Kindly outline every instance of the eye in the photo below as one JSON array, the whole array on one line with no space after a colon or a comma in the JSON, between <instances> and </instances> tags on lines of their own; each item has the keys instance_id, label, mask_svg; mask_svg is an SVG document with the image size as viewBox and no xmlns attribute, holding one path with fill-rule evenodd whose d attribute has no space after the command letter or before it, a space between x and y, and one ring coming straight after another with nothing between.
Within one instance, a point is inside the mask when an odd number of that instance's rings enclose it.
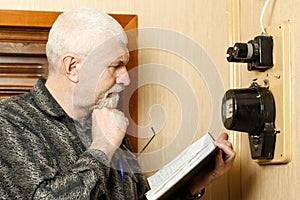
<instances>
[{"instance_id":1,"label":"eye","mask_svg":"<svg viewBox=\"0 0 300 200\"><path fill-rule=\"evenodd\" d=\"M125 66L125 63L121 61L116 65L110 65L108 68L109 72L113 74L114 73L119 69L120 69Z\"/></svg>"},{"instance_id":2,"label":"eye","mask_svg":"<svg viewBox=\"0 0 300 200\"><path fill-rule=\"evenodd\" d=\"M125 66L125 63L122 61L120 61L118 65L117 67L116 65L116 68L120 68Z\"/></svg>"},{"instance_id":3,"label":"eye","mask_svg":"<svg viewBox=\"0 0 300 200\"><path fill-rule=\"evenodd\" d=\"M114 65L110 65L109 68L113 68L116 69L121 68L125 66L125 63L122 61L118 62L120 63Z\"/></svg>"}]
</instances>

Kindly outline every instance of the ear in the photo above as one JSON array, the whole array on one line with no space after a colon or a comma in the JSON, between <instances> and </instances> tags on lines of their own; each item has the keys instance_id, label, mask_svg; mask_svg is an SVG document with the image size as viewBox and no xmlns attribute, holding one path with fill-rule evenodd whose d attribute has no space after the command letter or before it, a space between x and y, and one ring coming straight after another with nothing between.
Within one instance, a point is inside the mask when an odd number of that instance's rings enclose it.
<instances>
[{"instance_id":1,"label":"ear","mask_svg":"<svg viewBox=\"0 0 300 200\"><path fill-rule=\"evenodd\" d=\"M69 54L68 54L64 56L62 60L63 64L64 71L69 80L70 80L75 83L77 83L79 80L79 69L78 60L75 55Z\"/></svg>"}]
</instances>

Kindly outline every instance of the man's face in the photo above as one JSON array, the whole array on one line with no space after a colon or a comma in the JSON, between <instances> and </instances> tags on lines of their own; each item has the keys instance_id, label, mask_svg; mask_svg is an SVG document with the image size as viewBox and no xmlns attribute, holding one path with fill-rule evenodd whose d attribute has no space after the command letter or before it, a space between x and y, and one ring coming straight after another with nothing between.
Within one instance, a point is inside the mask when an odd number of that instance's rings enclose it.
<instances>
[{"instance_id":1,"label":"man's face","mask_svg":"<svg viewBox=\"0 0 300 200\"><path fill-rule=\"evenodd\" d=\"M100 81L96 90L98 94L95 99L96 105L96 107L100 108L105 107L112 108L116 108L119 100L119 93L124 90L125 86L129 85L130 81L127 70L125 65L128 62L129 56L127 53L113 61L104 73Z\"/></svg>"},{"instance_id":2,"label":"man's face","mask_svg":"<svg viewBox=\"0 0 300 200\"><path fill-rule=\"evenodd\" d=\"M122 91L124 87L130 84L129 76L125 66L129 59L129 55L127 47L119 41L115 40L110 40L98 46L91 54L89 54L86 58L81 67L79 74L79 80L74 89L74 93L73 106L75 115L80 118L86 116L94 107L116 107L118 100L118 93Z\"/></svg>"}]
</instances>

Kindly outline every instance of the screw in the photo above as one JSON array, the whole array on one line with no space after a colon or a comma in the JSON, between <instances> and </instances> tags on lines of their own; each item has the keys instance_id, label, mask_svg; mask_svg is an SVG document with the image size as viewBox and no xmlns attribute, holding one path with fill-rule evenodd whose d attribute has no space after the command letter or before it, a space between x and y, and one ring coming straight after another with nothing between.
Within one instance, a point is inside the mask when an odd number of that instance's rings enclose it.
<instances>
[{"instance_id":1,"label":"screw","mask_svg":"<svg viewBox=\"0 0 300 200\"><path fill-rule=\"evenodd\" d=\"M280 79L280 75L274 75L275 78Z\"/></svg>"},{"instance_id":2,"label":"screw","mask_svg":"<svg viewBox=\"0 0 300 200\"><path fill-rule=\"evenodd\" d=\"M266 87L269 87L269 80L268 79L264 79L264 81L263 81Z\"/></svg>"}]
</instances>

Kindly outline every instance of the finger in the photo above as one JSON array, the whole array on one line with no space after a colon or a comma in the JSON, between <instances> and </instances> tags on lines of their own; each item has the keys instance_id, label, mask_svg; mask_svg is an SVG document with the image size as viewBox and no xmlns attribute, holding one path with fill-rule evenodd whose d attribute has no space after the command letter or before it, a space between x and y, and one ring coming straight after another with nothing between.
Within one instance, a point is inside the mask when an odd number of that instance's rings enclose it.
<instances>
[{"instance_id":1,"label":"finger","mask_svg":"<svg viewBox=\"0 0 300 200\"><path fill-rule=\"evenodd\" d=\"M226 153L228 152L229 154L232 150L233 151L232 147L228 145L223 141L224 142L215 142L216 146L217 146L223 151Z\"/></svg>"},{"instance_id":2,"label":"finger","mask_svg":"<svg viewBox=\"0 0 300 200\"><path fill-rule=\"evenodd\" d=\"M233 148L232 143L227 140L223 140L222 142L227 146L231 148Z\"/></svg>"},{"instance_id":3,"label":"finger","mask_svg":"<svg viewBox=\"0 0 300 200\"><path fill-rule=\"evenodd\" d=\"M227 133L223 132L225 133L221 133L218 137L216 141L219 142L223 141L224 140L228 140L229 137Z\"/></svg>"},{"instance_id":4,"label":"finger","mask_svg":"<svg viewBox=\"0 0 300 200\"><path fill-rule=\"evenodd\" d=\"M122 132L126 132L127 127L129 123L128 119L125 116L123 112L122 114L122 112L115 109L113 111L113 118L116 125Z\"/></svg>"},{"instance_id":5,"label":"finger","mask_svg":"<svg viewBox=\"0 0 300 200\"><path fill-rule=\"evenodd\" d=\"M113 112L122 116L125 116L125 114L121 111L117 109L112 109Z\"/></svg>"},{"instance_id":6,"label":"finger","mask_svg":"<svg viewBox=\"0 0 300 200\"><path fill-rule=\"evenodd\" d=\"M221 134L220 134L218 138L215 142L216 145L219 146L222 144L223 145L225 145L232 149L232 147L233 147L231 142L228 141L229 136L228 135L227 133L223 133Z\"/></svg>"},{"instance_id":7,"label":"finger","mask_svg":"<svg viewBox=\"0 0 300 200\"><path fill-rule=\"evenodd\" d=\"M104 107L102 108L97 108L93 109L93 111L92 115L95 116L96 115L97 116L101 116L106 114L110 112L108 111L111 109Z\"/></svg>"},{"instance_id":8,"label":"finger","mask_svg":"<svg viewBox=\"0 0 300 200\"><path fill-rule=\"evenodd\" d=\"M222 142L216 142L216 145L224 152L226 160L229 160L234 159L236 153L235 152L232 147L232 145L228 146L230 145L226 145L224 141Z\"/></svg>"},{"instance_id":9,"label":"finger","mask_svg":"<svg viewBox=\"0 0 300 200\"><path fill-rule=\"evenodd\" d=\"M219 164L224 162L222 154L222 150L219 150L215 158L216 164L217 165L221 165Z\"/></svg>"}]
</instances>

